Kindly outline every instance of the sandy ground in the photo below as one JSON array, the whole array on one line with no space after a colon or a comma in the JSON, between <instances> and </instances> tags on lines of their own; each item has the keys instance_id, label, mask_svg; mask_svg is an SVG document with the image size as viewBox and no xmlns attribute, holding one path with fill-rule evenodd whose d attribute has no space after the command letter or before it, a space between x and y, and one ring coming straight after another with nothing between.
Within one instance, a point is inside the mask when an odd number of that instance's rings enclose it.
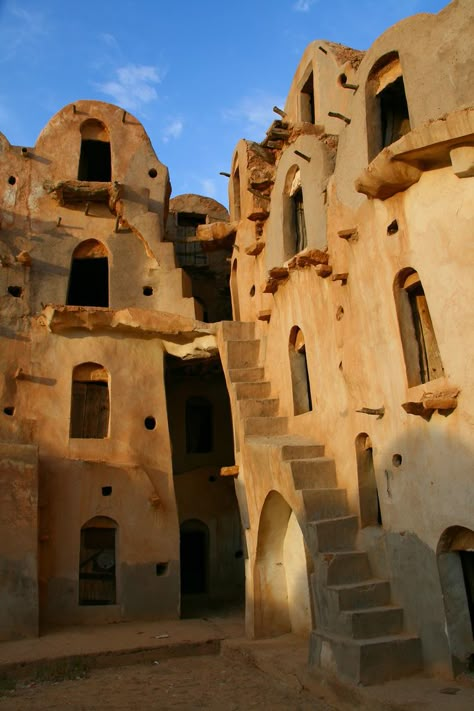
<instances>
[{"instance_id":1,"label":"sandy ground","mask_svg":"<svg viewBox=\"0 0 474 711\"><path fill-rule=\"evenodd\" d=\"M106 709L121 711L132 709L139 711L158 710L162 711L181 709L185 710L206 709L213 711L244 711L251 709L278 711L340 711L344 707L330 704L304 690L295 690L262 672L249 662L232 660L222 656L221 655L177 658L154 663L91 671L89 677L57 682L19 683L15 690L4 690L0 699L0 711L102 711Z\"/></svg>"}]
</instances>

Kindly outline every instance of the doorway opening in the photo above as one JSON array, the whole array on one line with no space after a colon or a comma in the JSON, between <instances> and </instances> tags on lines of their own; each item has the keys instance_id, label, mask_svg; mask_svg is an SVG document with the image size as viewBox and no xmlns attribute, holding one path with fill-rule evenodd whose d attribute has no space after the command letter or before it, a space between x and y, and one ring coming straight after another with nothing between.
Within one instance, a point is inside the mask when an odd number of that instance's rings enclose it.
<instances>
[{"instance_id":1,"label":"doorway opening","mask_svg":"<svg viewBox=\"0 0 474 711\"><path fill-rule=\"evenodd\" d=\"M108 517L96 517L85 523L81 530L80 541L79 579L79 605L111 605L116 603L116 533L117 523Z\"/></svg>"}]
</instances>

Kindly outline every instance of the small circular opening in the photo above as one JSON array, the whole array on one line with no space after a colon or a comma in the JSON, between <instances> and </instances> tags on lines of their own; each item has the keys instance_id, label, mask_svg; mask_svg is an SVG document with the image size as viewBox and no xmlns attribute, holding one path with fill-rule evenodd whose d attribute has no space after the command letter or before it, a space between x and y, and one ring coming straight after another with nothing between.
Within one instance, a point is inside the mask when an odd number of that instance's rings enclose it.
<instances>
[{"instance_id":1,"label":"small circular opening","mask_svg":"<svg viewBox=\"0 0 474 711\"><path fill-rule=\"evenodd\" d=\"M392 235L397 233L399 228L397 220L394 220L388 225L387 230L387 235Z\"/></svg>"},{"instance_id":2,"label":"small circular opening","mask_svg":"<svg viewBox=\"0 0 474 711\"><path fill-rule=\"evenodd\" d=\"M394 467L400 467L402 463L402 457L401 455L397 453L398 454L394 454L392 458L392 463Z\"/></svg>"},{"instance_id":3,"label":"small circular opening","mask_svg":"<svg viewBox=\"0 0 474 711\"><path fill-rule=\"evenodd\" d=\"M143 289L143 295L145 296L149 296L153 295L153 288L150 286L144 286Z\"/></svg>"},{"instance_id":4,"label":"small circular opening","mask_svg":"<svg viewBox=\"0 0 474 711\"><path fill-rule=\"evenodd\" d=\"M252 285L252 286L249 293L251 297L254 297L255 295L256 289L255 285Z\"/></svg>"},{"instance_id":5,"label":"small circular opening","mask_svg":"<svg viewBox=\"0 0 474 711\"><path fill-rule=\"evenodd\" d=\"M14 414L15 408L12 406L6 406L3 411L5 415L9 416L13 416Z\"/></svg>"},{"instance_id":6,"label":"small circular opening","mask_svg":"<svg viewBox=\"0 0 474 711\"><path fill-rule=\"evenodd\" d=\"M216 476L212 475L210 476L209 476L208 480L210 483L214 483L216 480Z\"/></svg>"},{"instance_id":7,"label":"small circular opening","mask_svg":"<svg viewBox=\"0 0 474 711\"><path fill-rule=\"evenodd\" d=\"M239 549L239 550L236 551L235 554L234 553L236 559L241 559L243 556L243 551Z\"/></svg>"},{"instance_id":8,"label":"small circular opening","mask_svg":"<svg viewBox=\"0 0 474 711\"><path fill-rule=\"evenodd\" d=\"M144 421L145 428L148 430L154 430L156 426L156 419L152 416L147 416Z\"/></svg>"},{"instance_id":9,"label":"small circular opening","mask_svg":"<svg viewBox=\"0 0 474 711\"><path fill-rule=\"evenodd\" d=\"M157 176L157 170L155 168L151 168L148 172L149 177L154 178L158 177Z\"/></svg>"},{"instance_id":10,"label":"small circular opening","mask_svg":"<svg viewBox=\"0 0 474 711\"><path fill-rule=\"evenodd\" d=\"M18 298L22 296L23 292L23 288L18 286L9 286L7 289L8 293L12 296L16 298Z\"/></svg>"},{"instance_id":11,"label":"small circular opening","mask_svg":"<svg viewBox=\"0 0 474 711\"><path fill-rule=\"evenodd\" d=\"M342 306L339 306L336 313L336 319L339 321L343 318L344 314L344 310Z\"/></svg>"},{"instance_id":12,"label":"small circular opening","mask_svg":"<svg viewBox=\"0 0 474 711\"><path fill-rule=\"evenodd\" d=\"M14 176L9 176L8 181L9 184L11 185L15 185L16 181L16 177Z\"/></svg>"}]
</instances>

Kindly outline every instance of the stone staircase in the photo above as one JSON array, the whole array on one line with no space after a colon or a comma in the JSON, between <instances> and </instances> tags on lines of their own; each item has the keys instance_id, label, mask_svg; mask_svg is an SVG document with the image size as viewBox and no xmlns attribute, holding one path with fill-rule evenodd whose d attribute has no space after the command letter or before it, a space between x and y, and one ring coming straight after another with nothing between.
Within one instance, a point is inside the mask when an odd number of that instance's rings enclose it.
<instances>
[{"instance_id":1,"label":"stone staircase","mask_svg":"<svg viewBox=\"0 0 474 711\"><path fill-rule=\"evenodd\" d=\"M338 486L334 460L324 456L324 446L302 437L288 434L288 418L279 416L279 399L271 396L271 383L265 379L264 369L261 365L261 343L255 337L254 324L227 324L226 351L228 373L244 441L241 446L276 448L281 468L293 482L295 490L300 493L306 518L305 540L314 561L314 572L310 578L318 627L312 633L310 643L310 662L361 684L374 684L416 673L423 668L420 639L403 631L403 609L391 603L391 590L389 581L374 578L367 553L356 548L359 518L348 511L347 491Z\"/></svg>"}]
</instances>

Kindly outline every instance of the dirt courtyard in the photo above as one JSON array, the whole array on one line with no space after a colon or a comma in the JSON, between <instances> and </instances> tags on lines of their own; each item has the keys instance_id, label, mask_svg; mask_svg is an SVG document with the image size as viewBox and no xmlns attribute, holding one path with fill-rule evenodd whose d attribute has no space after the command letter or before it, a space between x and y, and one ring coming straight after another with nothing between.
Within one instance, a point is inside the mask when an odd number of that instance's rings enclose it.
<instances>
[{"instance_id":1,"label":"dirt courtyard","mask_svg":"<svg viewBox=\"0 0 474 711\"><path fill-rule=\"evenodd\" d=\"M292 688L258 669L250 661L230 659L220 655L209 655L177 658L148 663L89 671L77 668L78 675L85 674L83 678L71 679L60 681L42 681L39 675L37 681L19 682L16 689L4 689L0 698L0 711L102 711L106 709L121 711L136 709L154 711L208 709L212 711L244 711L251 709L278 711L341 711L344 707L331 704L303 689ZM74 675L74 668L68 674Z\"/></svg>"}]
</instances>

